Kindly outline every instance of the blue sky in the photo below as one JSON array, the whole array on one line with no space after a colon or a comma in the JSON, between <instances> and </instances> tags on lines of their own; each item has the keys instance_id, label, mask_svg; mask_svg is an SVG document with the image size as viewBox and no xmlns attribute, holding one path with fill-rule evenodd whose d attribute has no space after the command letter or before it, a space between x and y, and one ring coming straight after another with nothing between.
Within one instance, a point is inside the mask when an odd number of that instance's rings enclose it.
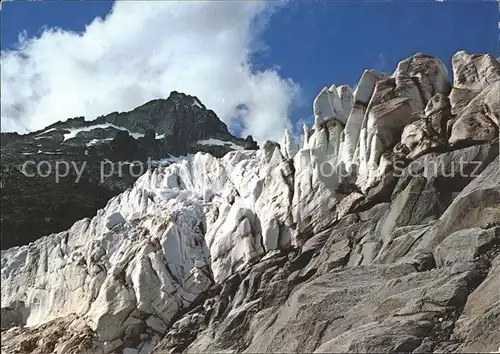
<instances>
[{"instance_id":1,"label":"blue sky","mask_svg":"<svg viewBox=\"0 0 500 354\"><path fill-rule=\"evenodd\" d=\"M309 120L312 113L312 101L321 88L333 83L355 85L364 69L374 69L391 73L399 61L417 52L424 52L441 58L448 67L451 75L451 56L459 50L492 54L499 57L499 19L498 2L476 1L308 1L288 1L273 13L264 32L257 38L265 49L252 54L251 64L254 71L277 67L280 77L292 79L300 88L300 96L292 100L288 114L293 125L302 120ZM16 49L18 34L25 30L28 37L40 35L45 27L58 27L80 33L96 16L105 17L114 4L109 1L83 1L65 2L46 1L42 2L5 2L1 12L2 20L1 45L2 51ZM230 124L234 132L242 133L237 124ZM195 1L190 6L197 6Z\"/></svg>"}]
</instances>

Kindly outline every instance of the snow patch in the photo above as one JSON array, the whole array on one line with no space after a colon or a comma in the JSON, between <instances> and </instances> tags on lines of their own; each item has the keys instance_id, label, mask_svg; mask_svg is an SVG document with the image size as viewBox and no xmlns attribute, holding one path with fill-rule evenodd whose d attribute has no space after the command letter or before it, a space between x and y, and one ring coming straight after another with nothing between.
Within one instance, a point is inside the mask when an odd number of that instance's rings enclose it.
<instances>
[{"instance_id":1,"label":"snow patch","mask_svg":"<svg viewBox=\"0 0 500 354\"><path fill-rule=\"evenodd\" d=\"M199 101L195 99L193 99L193 105L203 109L203 107Z\"/></svg>"},{"instance_id":2,"label":"snow patch","mask_svg":"<svg viewBox=\"0 0 500 354\"><path fill-rule=\"evenodd\" d=\"M44 152L40 150L39 150L38 154L39 153L47 155L59 155L64 153L60 151L52 152Z\"/></svg>"},{"instance_id":3,"label":"snow patch","mask_svg":"<svg viewBox=\"0 0 500 354\"><path fill-rule=\"evenodd\" d=\"M49 129L45 131L44 131L41 133L36 135L36 137L40 137L41 136L46 134L52 131L55 131L56 129L57 128L53 128ZM39 138L35 138L37 139Z\"/></svg>"},{"instance_id":4,"label":"snow patch","mask_svg":"<svg viewBox=\"0 0 500 354\"><path fill-rule=\"evenodd\" d=\"M243 147L239 145L232 142L219 140L220 139L216 139L210 138L212 139L201 140L197 142L197 144L204 145L221 146L225 146L230 148L234 150L243 150Z\"/></svg>"},{"instance_id":5,"label":"snow patch","mask_svg":"<svg viewBox=\"0 0 500 354\"><path fill-rule=\"evenodd\" d=\"M123 127L114 125L115 124L106 123L108 124L100 124L87 127L74 129L70 129L69 133L64 134L64 138L63 141L65 141L72 138L75 138L78 133L85 131L89 131L100 128L104 129L107 128L114 128L118 130L127 131L128 131L130 135L136 139L144 136L144 134L140 133L133 133L131 132L127 129Z\"/></svg>"},{"instance_id":6,"label":"snow patch","mask_svg":"<svg viewBox=\"0 0 500 354\"><path fill-rule=\"evenodd\" d=\"M107 138L105 139L94 139L92 140L88 143L85 145L88 147L102 143L113 140L113 138Z\"/></svg>"},{"instance_id":7,"label":"snow patch","mask_svg":"<svg viewBox=\"0 0 500 354\"><path fill-rule=\"evenodd\" d=\"M158 160L154 160L153 159L152 164L156 166L167 166L176 163L180 163L183 161L192 161L195 155L193 154L186 154L188 155L174 156L170 155L170 157L165 158Z\"/></svg>"}]
</instances>

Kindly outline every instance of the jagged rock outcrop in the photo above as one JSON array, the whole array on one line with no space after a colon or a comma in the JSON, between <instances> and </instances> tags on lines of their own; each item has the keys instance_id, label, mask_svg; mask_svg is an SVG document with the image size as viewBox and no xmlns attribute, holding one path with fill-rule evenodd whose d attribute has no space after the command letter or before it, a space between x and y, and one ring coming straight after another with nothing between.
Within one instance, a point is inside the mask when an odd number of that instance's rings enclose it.
<instances>
[{"instance_id":1,"label":"jagged rock outcrop","mask_svg":"<svg viewBox=\"0 0 500 354\"><path fill-rule=\"evenodd\" d=\"M500 74L500 64L491 54L471 54L464 51L460 51L455 54L452 59L453 75L453 88L450 94L450 98L453 108L453 114L457 114L466 107L475 96L491 84L499 80Z\"/></svg>"},{"instance_id":2,"label":"jagged rock outcrop","mask_svg":"<svg viewBox=\"0 0 500 354\"><path fill-rule=\"evenodd\" d=\"M498 112L500 108L500 79L486 88L473 99L470 102L460 113L457 117L451 129L449 143L453 145L459 145L464 143L468 144L480 142L484 142L493 140L499 136L500 117Z\"/></svg>"},{"instance_id":3,"label":"jagged rock outcrop","mask_svg":"<svg viewBox=\"0 0 500 354\"><path fill-rule=\"evenodd\" d=\"M401 141L394 148L394 153L399 155L403 158L413 160L426 153L434 151L442 150L446 147L448 134L447 130L448 122L451 118L451 106L448 97L441 94L437 94L428 101L424 111L424 115L410 124L406 125L401 136Z\"/></svg>"},{"instance_id":4,"label":"jagged rock outcrop","mask_svg":"<svg viewBox=\"0 0 500 354\"><path fill-rule=\"evenodd\" d=\"M452 106L452 113L456 115L449 139L450 144L469 144L484 141L489 141L498 137L500 121L498 114L500 97L500 64L491 54L470 54L464 51L460 51L453 56L452 61L454 76L453 88L450 95L450 99Z\"/></svg>"},{"instance_id":5,"label":"jagged rock outcrop","mask_svg":"<svg viewBox=\"0 0 500 354\"><path fill-rule=\"evenodd\" d=\"M499 145L490 138L468 140L468 144L450 143L462 112L454 114L446 69L440 60L420 53L400 63L392 76L365 71L350 101L349 90L324 89L314 103L315 127L304 127L304 145L298 150L289 131L281 145L267 140L259 150L235 150L219 158L199 152L192 159L149 170L129 189L113 198L94 217L78 221L67 231L51 234L28 245L2 250L2 344L3 352L104 353L251 352L482 352L498 350L498 280L500 276L500 190ZM487 98L494 115L500 113L491 91L495 83L483 87L473 100Z\"/></svg>"},{"instance_id":6,"label":"jagged rock outcrop","mask_svg":"<svg viewBox=\"0 0 500 354\"><path fill-rule=\"evenodd\" d=\"M449 91L448 74L445 66L441 60L418 52L413 56L399 63L397 69L391 77L377 82L372 96L368 105L360 131L357 161L353 161L354 164L358 163L359 173L357 183L365 192L381 180L390 171L392 162L391 153L393 148L399 141L404 128L419 118L417 114L423 111L431 97L437 94L443 94L447 95Z\"/></svg>"}]
</instances>

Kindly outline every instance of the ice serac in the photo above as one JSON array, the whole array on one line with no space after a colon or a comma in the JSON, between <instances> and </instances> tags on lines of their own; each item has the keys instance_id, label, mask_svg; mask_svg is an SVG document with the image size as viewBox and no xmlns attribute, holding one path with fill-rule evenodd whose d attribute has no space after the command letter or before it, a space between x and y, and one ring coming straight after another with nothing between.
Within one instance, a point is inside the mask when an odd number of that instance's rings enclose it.
<instances>
[{"instance_id":1,"label":"ice serac","mask_svg":"<svg viewBox=\"0 0 500 354\"><path fill-rule=\"evenodd\" d=\"M215 282L221 282L248 264L256 261L266 253L276 249L285 249L291 245L291 219L290 207L293 170L289 161L282 156L276 143L267 142L259 152L244 151L227 154L222 160L207 154L198 153L192 160L157 169L142 176L131 189L110 200L105 208L99 211L96 217L79 221L67 232L47 236L29 245L2 251L2 307L7 307L16 302L23 302L24 324L34 326L74 313L79 314L104 341L112 341L122 337L126 328L146 325L142 319L152 317L167 325L180 310L187 307Z\"/></svg>"},{"instance_id":2,"label":"ice serac","mask_svg":"<svg viewBox=\"0 0 500 354\"><path fill-rule=\"evenodd\" d=\"M340 148L345 124L348 120L348 110L352 110L352 90L346 85L338 87L333 85L329 88L324 87L313 103L313 109L315 120L314 127L310 132L307 126L304 126L304 146L294 154L294 167L292 211L294 226L292 241L295 246L301 245L312 233L320 231L336 220L336 211L335 207L342 195L338 190L342 182L341 175L337 170L340 154Z\"/></svg>"},{"instance_id":3,"label":"ice serac","mask_svg":"<svg viewBox=\"0 0 500 354\"><path fill-rule=\"evenodd\" d=\"M283 138L283 153L284 157L291 159L293 159L297 152L299 148L298 143L297 145L296 140L289 129L285 129L285 134Z\"/></svg>"},{"instance_id":4,"label":"ice serac","mask_svg":"<svg viewBox=\"0 0 500 354\"><path fill-rule=\"evenodd\" d=\"M447 70L439 59L419 53L402 61L392 75L365 70L353 94L348 86L324 88L313 103L314 127L304 126L303 144L299 147L288 129L281 144L267 140L259 150L237 149L217 158L208 153L197 153L191 158L149 170L129 189L111 199L94 217L78 221L68 230L1 253L2 310L2 353L76 353L284 352L484 352L497 350L500 337L498 330L499 306L497 291L500 268L500 206L499 145L493 141L500 111L496 97L500 82L489 58L459 53L454 57L454 72L466 75L452 88L474 91L474 95L461 109L450 97Z\"/></svg>"},{"instance_id":5,"label":"ice serac","mask_svg":"<svg viewBox=\"0 0 500 354\"><path fill-rule=\"evenodd\" d=\"M500 73L500 69L499 62L490 54L472 54L465 51L459 51L452 57L452 61L454 77L454 88L459 88L473 90L481 90L490 84L497 81Z\"/></svg>"},{"instance_id":6,"label":"ice serac","mask_svg":"<svg viewBox=\"0 0 500 354\"><path fill-rule=\"evenodd\" d=\"M315 99L313 105L313 110L315 121L322 122L331 118L334 117L345 125L347 118L352 106L352 91L348 85L344 85L337 87L333 84L328 88L324 87Z\"/></svg>"},{"instance_id":7,"label":"ice serac","mask_svg":"<svg viewBox=\"0 0 500 354\"><path fill-rule=\"evenodd\" d=\"M308 238L313 230L317 231L332 222L332 210L341 195L336 191L340 183L334 167L337 158L341 132L343 128L341 123L334 119L330 119L313 131L303 149L299 150L295 156L294 161L295 174L294 179L292 209L296 235L295 239L300 243L299 239Z\"/></svg>"},{"instance_id":8,"label":"ice serac","mask_svg":"<svg viewBox=\"0 0 500 354\"><path fill-rule=\"evenodd\" d=\"M386 172L388 172L392 165L392 161L386 152L390 151L400 139L403 130L405 126L415 120L409 98L395 98L383 103L376 105L369 113L360 134L359 151L359 165L358 169L359 173L357 183L362 189L366 191L381 179Z\"/></svg>"},{"instance_id":9,"label":"ice serac","mask_svg":"<svg viewBox=\"0 0 500 354\"><path fill-rule=\"evenodd\" d=\"M355 152L358 144L360 131L369 102L375 88L377 82L385 78L385 76L372 70L366 70L362 75L360 80L353 95L353 104L350 112L348 116L346 124L341 137L340 147L339 164L343 164L346 171L351 171L352 166L355 162Z\"/></svg>"},{"instance_id":10,"label":"ice serac","mask_svg":"<svg viewBox=\"0 0 500 354\"><path fill-rule=\"evenodd\" d=\"M124 334L123 329L140 323L140 316L155 316L167 322L184 306L190 303L197 294L204 290L212 282L206 277L196 277L197 269L208 262L203 240L199 238L199 227L204 221L201 208L193 207L186 203L170 203L169 213L159 212L147 220L135 217L130 210L137 210L150 215L154 208L149 206L145 192L137 188L113 200L93 219L83 219L66 232L45 237L28 246L2 252L2 306L15 300L23 302L26 325L33 326L74 313L83 316L94 331L107 340L113 340ZM127 223L108 230L105 224L107 215L112 215L119 210L127 219ZM15 288L34 289L29 291L11 293ZM175 252L175 242L182 253ZM169 251L164 253L164 246L169 244Z\"/></svg>"}]
</instances>

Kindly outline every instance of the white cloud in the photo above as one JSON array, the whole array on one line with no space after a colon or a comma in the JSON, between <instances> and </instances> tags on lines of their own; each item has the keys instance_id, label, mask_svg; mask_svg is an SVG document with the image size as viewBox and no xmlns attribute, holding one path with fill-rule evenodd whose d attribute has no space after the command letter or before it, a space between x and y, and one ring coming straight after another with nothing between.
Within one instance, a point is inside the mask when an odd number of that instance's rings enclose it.
<instances>
[{"instance_id":1,"label":"white cloud","mask_svg":"<svg viewBox=\"0 0 500 354\"><path fill-rule=\"evenodd\" d=\"M378 56L377 62L376 62L375 66L375 70L381 72L383 71L386 64L386 60L385 55L383 52L380 52Z\"/></svg>"},{"instance_id":2,"label":"white cloud","mask_svg":"<svg viewBox=\"0 0 500 354\"><path fill-rule=\"evenodd\" d=\"M96 19L81 33L73 33L59 29L46 29L38 38L21 38L19 51L2 52L1 82L2 130L23 132L42 128L53 122L77 116L85 116L88 120L115 111L128 111L154 98L166 98L173 89L196 96L230 126L238 116L244 120L245 134L251 134L258 140L282 138L284 128L290 126L288 113L300 90L298 85L289 79L282 78L275 68L255 72L249 58L255 49L266 47L261 41L261 35L271 15L279 5L272 3L240 1L228 2L189 2L116 2L110 14L104 19ZM238 110L243 105L249 109Z\"/></svg>"}]
</instances>

